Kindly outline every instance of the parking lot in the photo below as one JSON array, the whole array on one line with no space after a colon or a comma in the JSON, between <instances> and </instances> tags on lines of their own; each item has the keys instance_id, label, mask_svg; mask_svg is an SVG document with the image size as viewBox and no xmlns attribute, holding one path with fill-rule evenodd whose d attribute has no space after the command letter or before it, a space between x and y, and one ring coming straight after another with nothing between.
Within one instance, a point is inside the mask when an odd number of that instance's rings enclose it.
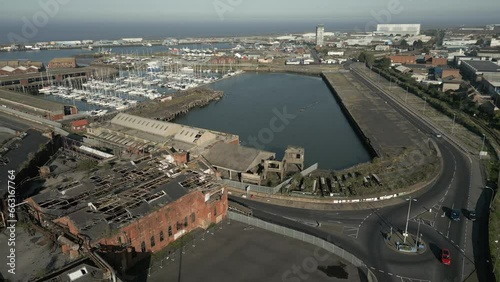
<instances>
[{"instance_id":1,"label":"parking lot","mask_svg":"<svg viewBox=\"0 0 500 282\"><path fill-rule=\"evenodd\" d=\"M168 263L161 269L152 273L143 281L181 281L185 282L214 281L311 281L319 282L324 281L361 281L356 267L347 263L334 255L312 245L257 228L247 226L238 222L224 220L221 226L217 226L214 233L206 233L203 241L198 240L193 244L187 242L184 254L180 251L175 255L170 257Z\"/></svg>"}]
</instances>

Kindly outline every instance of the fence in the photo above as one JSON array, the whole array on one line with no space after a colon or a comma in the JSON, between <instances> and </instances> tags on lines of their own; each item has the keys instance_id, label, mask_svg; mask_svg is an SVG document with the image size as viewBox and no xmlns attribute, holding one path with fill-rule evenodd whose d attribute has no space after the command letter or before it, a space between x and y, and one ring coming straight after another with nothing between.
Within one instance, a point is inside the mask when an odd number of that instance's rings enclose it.
<instances>
[{"instance_id":1,"label":"fence","mask_svg":"<svg viewBox=\"0 0 500 282\"><path fill-rule=\"evenodd\" d=\"M236 181L226 179L220 180L225 184L233 188L240 189L246 192L255 192L267 194L274 194L280 191L282 187L290 183L292 179L291 178L286 180L274 187L261 186L252 184L244 183ZM304 176L318 169L318 165L317 163L302 171L300 175Z\"/></svg>"},{"instance_id":2,"label":"fence","mask_svg":"<svg viewBox=\"0 0 500 282\"><path fill-rule=\"evenodd\" d=\"M352 254L329 242L314 236L292 229L267 222L253 217L249 217L244 215L232 212L228 212L229 219L237 221L279 234L311 244L319 247L342 258L357 267L362 267L366 266L362 261Z\"/></svg>"},{"instance_id":3,"label":"fence","mask_svg":"<svg viewBox=\"0 0 500 282\"><path fill-rule=\"evenodd\" d=\"M347 251L325 240L296 230L270 223L259 219L234 212L228 211L228 217L218 224L214 225L203 231L195 234L191 233L178 240L182 240L182 244L164 251L162 255L151 260L150 266L146 271L148 276L150 276L159 270L179 260L184 254L195 252L196 245L209 244L211 240L217 240L217 234L224 230L224 225L229 224L231 220L237 221L242 223L276 233L314 245L327 251L341 258L355 266L361 268L366 267L368 282L378 282L375 276L371 271L360 259Z\"/></svg>"}]
</instances>

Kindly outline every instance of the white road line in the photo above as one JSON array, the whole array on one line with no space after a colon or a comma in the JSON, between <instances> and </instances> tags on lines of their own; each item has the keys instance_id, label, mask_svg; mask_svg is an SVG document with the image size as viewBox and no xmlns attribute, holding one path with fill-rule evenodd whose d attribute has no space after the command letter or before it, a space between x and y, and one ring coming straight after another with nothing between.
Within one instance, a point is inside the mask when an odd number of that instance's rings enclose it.
<instances>
[{"instance_id":1,"label":"white road line","mask_svg":"<svg viewBox=\"0 0 500 282\"><path fill-rule=\"evenodd\" d=\"M384 273L384 271L382 270L377 270L381 273Z\"/></svg>"},{"instance_id":2,"label":"white road line","mask_svg":"<svg viewBox=\"0 0 500 282\"><path fill-rule=\"evenodd\" d=\"M373 270L375 270L375 268L373 267L369 267Z\"/></svg>"},{"instance_id":3,"label":"white road line","mask_svg":"<svg viewBox=\"0 0 500 282\"><path fill-rule=\"evenodd\" d=\"M388 275L393 276L393 274L391 273L387 273Z\"/></svg>"}]
</instances>

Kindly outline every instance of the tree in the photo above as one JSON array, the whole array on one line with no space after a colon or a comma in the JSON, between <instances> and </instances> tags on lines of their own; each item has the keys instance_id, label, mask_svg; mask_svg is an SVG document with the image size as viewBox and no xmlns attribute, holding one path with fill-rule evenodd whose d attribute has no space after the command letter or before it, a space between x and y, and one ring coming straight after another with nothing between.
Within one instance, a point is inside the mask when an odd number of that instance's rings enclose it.
<instances>
[{"instance_id":1,"label":"tree","mask_svg":"<svg viewBox=\"0 0 500 282\"><path fill-rule=\"evenodd\" d=\"M483 46L484 44L484 39L480 38L479 41L478 39L475 45Z\"/></svg>"},{"instance_id":2,"label":"tree","mask_svg":"<svg viewBox=\"0 0 500 282\"><path fill-rule=\"evenodd\" d=\"M423 40L416 40L418 41L414 41L413 44L414 47L419 49L423 48L424 44L422 41Z\"/></svg>"},{"instance_id":3,"label":"tree","mask_svg":"<svg viewBox=\"0 0 500 282\"><path fill-rule=\"evenodd\" d=\"M385 69L391 68L390 67L392 63L391 61L388 57L384 57L384 58L378 61L377 64L380 68Z\"/></svg>"},{"instance_id":4,"label":"tree","mask_svg":"<svg viewBox=\"0 0 500 282\"><path fill-rule=\"evenodd\" d=\"M374 55L370 53L365 52L361 52L359 56L358 55L358 60L361 62L363 62L367 64L365 65L372 66L375 60Z\"/></svg>"},{"instance_id":5,"label":"tree","mask_svg":"<svg viewBox=\"0 0 500 282\"><path fill-rule=\"evenodd\" d=\"M400 46L403 47L408 47L409 46L406 40L404 39L403 38L400 42Z\"/></svg>"}]
</instances>

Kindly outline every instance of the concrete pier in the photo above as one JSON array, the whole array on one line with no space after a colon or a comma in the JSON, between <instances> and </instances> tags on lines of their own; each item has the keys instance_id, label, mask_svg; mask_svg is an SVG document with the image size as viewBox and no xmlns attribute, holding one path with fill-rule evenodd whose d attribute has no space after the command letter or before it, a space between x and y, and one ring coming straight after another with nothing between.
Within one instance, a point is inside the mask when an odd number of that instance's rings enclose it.
<instances>
[{"instance_id":1,"label":"concrete pier","mask_svg":"<svg viewBox=\"0 0 500 282\"><path fill-rule=\"evenodd\" d=\"M349 71L343 71L333 72L324 72L322 76L338 102L340 106L358 134L374 157L395 157L403 153L404 150L411 149L423 149L428 152L427 145L421 146L426 143L424 137L415 126L399 113L387 104L385 100L376 95L364 85L358 82Z\"/></svg>"}]
</instances>

